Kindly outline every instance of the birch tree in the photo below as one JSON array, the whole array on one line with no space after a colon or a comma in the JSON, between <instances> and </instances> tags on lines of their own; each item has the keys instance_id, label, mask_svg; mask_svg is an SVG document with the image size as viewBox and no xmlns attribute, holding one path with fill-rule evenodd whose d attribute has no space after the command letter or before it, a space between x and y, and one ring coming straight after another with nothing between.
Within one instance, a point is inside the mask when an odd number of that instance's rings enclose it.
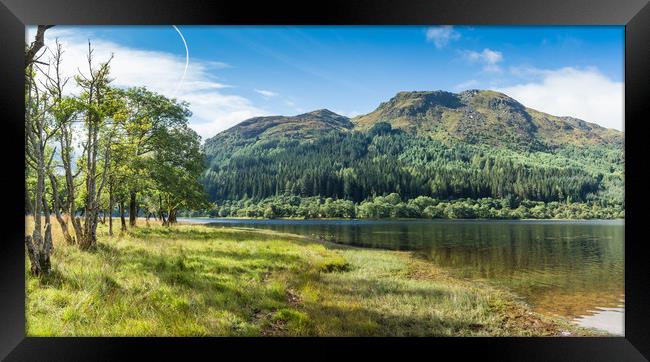
<instances>
[{"instance_id":1,"label":"birch tree","mask_svg":"<svg viewBox=\"0 0 650 362\"><path fill-rule=\"evenodd\" d=\"M57 41L55 50L51 52L51 65L54 74L47 73L46 87L53 103L51 114L57 130L55 137L58 142L60 164L47 170L52 192L53 211L62 231L65 241L70 244L75 244L76 238L69 233L68 220L64 217L64 213L73 216L75 212L75 198L76 192L75 175L72 168L73 158L73 123L79 111L76 101L73 97L65 97L63 93L64 88L70 78L62 78L61 67L63 50L61 44ZM63 169L63 183L57 175L56 169ZM76 220L71 216L69 219L73 224ZM76 231L79 226L73 227Z\"/></svg>"},{"instance_id":2,"label":"birch tree","mask_svg":"<svg viewBox=\"0 0 650 362\"><path fill-rule=\"evenodd\" d=\"M46 171L52 161L53 151L48 149L48 142L56 132L49 118L52 103L46 92L37 84L36 75L40 63L38 53L43 46L46 26L39 26L35 40L25 51L26 64L25 75L25 132L26 168L31 168L36 176L36 180L33 190L33 200L28 200L34 219L34 229L31 235L25 235L26 248L31 265L31 272L35 275L49 274L51 268L50 257L52 246L52 239L49 212L46 196Z\"/></svg>"},{"instance_id":3,"label":"birch tree","mask_svg":"<svg viewBox=\"0 0 650 362\"><path fill-rule=\"evenodd\" d=\"M109 86L110 81L109 76L111 58L106 62L100 64L97 68L93 67L93 51L89 42L87 55L89 75L81 73L75 77L77 84L81 87L80 104L82 108L85 140L83 144L84 152L83 156L85 192L83 215L83 226L80 219L75 216L75 231L80 249L94 248L97 241L97 227L100 208L100 200L102 192L106 184L110 162L112 135L115 131L115 126L111 127L109 122L115 111L115 98Z\"/></svg>"}]
</instances>

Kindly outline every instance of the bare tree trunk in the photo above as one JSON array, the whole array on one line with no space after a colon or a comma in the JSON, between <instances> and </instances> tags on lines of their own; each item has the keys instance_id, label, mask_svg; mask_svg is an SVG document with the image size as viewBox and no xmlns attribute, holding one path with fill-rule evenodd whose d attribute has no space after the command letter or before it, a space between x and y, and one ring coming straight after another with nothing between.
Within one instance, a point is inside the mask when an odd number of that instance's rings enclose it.
<instances>
[{"instance_id":1,"label":"bare tree trunk","mask_svg":"<svg viewBox=\"0 0 650 362\"><path fill-rule=\"evenodd\" d=\"M48 205L45 192L43 192L42 197L43 210L45 222L46 225L50 224L51 218L50 220L51 214L51 212Z\"/></svg>"},{"instance_id":2,"label":"bare tree trunk","mask_svg":"<svg viewBox=\"0 0 650 362\"><path fill-rule=\"evenodd\" d=\"M136 196L136 192L132 190L133 191L130 191L129 214L129 226L131 227L136 227L137 213Z\"/></svg>"},{"instance_id":3,"label":"bare tree trunk","mask_svg":"<svg viewBox=\"0 0 650 362\"><path fill-rule=\"evenodd\" d=\"M35 162L37 177L36 189L34 191L34 229L31 237L26 235L25 241L29 258L31 263L31 270L34 275L48 274L50 271L50 255L52 246L50 216L45 196L45 164L44 157L45 143L42 122L36 120L33 129L31 124L26 127L32 147L30 149L31 153L29 157L34 158ZM45 213L45 228L42 232L42 214Z\"/></svg>"},{"instance_id":4,"label":"bare tree trunk","mask_svg":"<svg viewBox=\"0 0 650 362\"><path fill-rule=\"evenodd\" d=\"M58 182L53 174L49 173L50 182L51 182L53 201L53 207L56 218L60 225L62 232L64 236L64 240L69 244L74 244L75 240L69 232L67 223L63 216L61 212L62 207L61 207L59 198L58 189Z\"/></svg>"},{"instance_id":5,"label":"bare tree trunk","mask_svg":"<svg viewBox=\"0 0 650 362\"><path fill-rule=\"evenodd\" d=\"M50 256L52 247L51 230L51 224L47 224L44 232L45 238L42 242L39 240L35 240L33 236L25 235L25 243L30 261L32 274L36 276L48 274L50 272L51 268Z\"/></svg>"},{"instance_id":6,"label":"bare tree trunk","mask_svg":"<svg viewBox=\"0 0 650 362\"><path fill-rule=\"evenodd\" d=\"M33 236L27 235L25 237L25 243L27 250L28 256L30 260L31 270L32 275L38 276L42 274L42 271L40 263L40 253L39 249L34 244L33 240Z\"/></svg>"},{"instance_id":7,"label":"bare tree trunk","mask_svg":"<svg viewBox=\"0 0 650 362\"><path fill-rule=\"evenodd\" d=\"M27 49L25 53L25 68L30 67L34 61L35 56L44 45L44 34L47 29L54 25L38 25L36 34L35 39Z\"/></svg>"},{"instance_id":8,"label":"bare tree trunk","mask_svg":"<svg viewBox=\"0 0 650 362\"><path fill-rule=\"evenodd\" d=\"M88 123L87 142L87 155L86 190L86 196L84 214L84 237L79 244L81 249L85 250L90 248L96 244L96 223L97 219L96 192L96 163L97 141L97 127L94 115L89 115Z\"/></svg>"},{"instance_id":9,"label":"bare tree trunk","mask_svg":"<svg viewBox=\"0 0 650 362\"><path fill-rule=\"evenodd\" d=\"M162 200L162 195L159 194L159 212L162 223L162 226L167 226L169 225L168 221L165 217L163 210L164 210Z\"/></svg>"},{"instance_id":10,"label":"bare tree trunk","mask_svg":"<svg viewBox=\"0 0 650 362\"><path fill-rule=\"evenodd\" d=\"M43 243L44 251L48 255L42 255L41 261L41 265L48 273L50 269L49 262L49 255L51 250L53 246L52 244L51 231L51 219L50 221L51 212L48 205L45 192L43 192L43 200L42 200L45 217L45 223L44 245ZM47 245L47 250L44 249Z\"/></svg>"},{"instance_id":11,"label":"bare tree trunk","mask_svg":"<svg viewBox=\"0 0 650 362\"><path fill-rule=\"evenodd\" d=\"M35 60L35 56L44 45L44 34L46 30L54 26L55 25L38 25L36 34L35 39L27 49L25 55L25 68L30 67Z\"/></svg>"},{"instance_id":12,"label":"bare tree trunk","mask_svg":"<svg viewBox=\"0 0 650 362\"><path fill-rule=\"evenodd\" d=\"M43 174L44 164L42 155L40 151L40 144L33 148L35 148L36 157L37 161L37 181L34 200L34 229L33 236L34 242L38 243L42 240L41 233L41 225L42 221L41 217L42 211L42 202L44 185Z\"/></svg>"},{"instance_id":13,"label":"bare tree trunk","mask_svg":"<svg viewBox=\"0 0 650 362\"><path fill-rule=\"evenodd\" d=\"M168 223L170 226L176 223L177 222L176 215L176 210L174 209L170 209L168 215Z\"/></svg>"},{"instance_id":14,"label":"bare tree trunk","mask_svg":"<svg viewBox=\"0 0 650 362\"><path fill-rule=\"evenodd\" d=\"M109 220L109 235L113 237L113 220L112 215L114 207L113 192L113 177L111 176L109 180L109 216L108 214Z\"/></svg>"},{"instance_id":15,"label":"bare tree trunk","mask_svg":"<svg viewBox=\"0 0 650 362\"><path fill-rule=\"evenodd\" d=\"M164 213L161 210L160 213L160 217L162 221L162 226L169 226L168 220L165 217Z\"/></svg>"},{"instance_id":16,"label":"bare tree trunk","mask_svg":"<svg viewBox=\"0 0 650 362\"><path fill-rule=\"evenodd\" d=\"M76 239L77 243L84 238L84 229L82 228L81 219L80 217L76 215L76 210L72 209L70 214L71 218L70 220L72 224L75 231Z\"/></svg>"},{"instance_id":17,"label":"bare tree trunk","mask_svg":"<svg viewBox=\"0 0 650 362\"><path fill-rule=\"evenodd\" d=\"M33 79L29 76L27 87L27 104L25 124L27 157L36 171L37 177L36 187L34 191L34 229L31 237L27 236L25 240L28 254L31 264L31 270L34 275L48 274L50 270L51 235L51 225L45 195L45 176L46 170L45 157L46 143L49 136L45 128L43 114L39 113L40 98ZM44 208L46 225L42 232L42 215Z\"/></svg>"},{"instance_id":18,"label":"bare tree trunk","mask_svg":"<svg viewBox=\"0 0 650 362\"><path fill-rule=\"evenodd\" d=\"M66 195L67 199L66 204L67 208L66 212L70 215L70 223L72 224L76 237L71 239L73 244L85 237L84 236L80 218L76 216L75 198L76 193L75 191L76 187L74 181L74 176L72 170L72 159L71 155L72 141L72 130L70 125L67 124L62 127L60 139L61 151L61 160L63 164L65 172L66 190Z\"/></svg>"},{"instance_id":19,"label":"bare tree trunk","mask_svg":"<svg viewBox=\"0 0 650 362\"><path fill-rule=\"evenodd\" d=\"M119 207L121 223L121 231L124 232L128 229L127 228L125 220L125 214L124 205L122 201L119 202Z\"/></svg>"}]
</instances>

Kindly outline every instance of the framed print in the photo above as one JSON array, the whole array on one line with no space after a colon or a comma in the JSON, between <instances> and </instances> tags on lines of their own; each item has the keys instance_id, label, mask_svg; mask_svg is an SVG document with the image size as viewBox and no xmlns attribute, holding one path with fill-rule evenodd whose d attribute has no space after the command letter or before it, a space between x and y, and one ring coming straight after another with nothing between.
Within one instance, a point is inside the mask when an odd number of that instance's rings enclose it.
<instances>
[{"instance_id":1,"label":"framed print","mask_svg":"<svg viewBox=\"0 0 650 362\"><path fill-rule=\"evenodd\" d=\"M645 1L604 2L415 1L399 4L382 1L331 2L316 4L209 2L47 2L2 0L2 112L5 120L6 170L2 178L7 197L2 258L2 356L10 360L120 359L139 351L171 358L187 358L187 353L282 353L301 346L301 354L325 351L336 357L340 346L370 355L417 349L452 352L461 358L508 360L646 360L650 354L648 331L648 272L643 234L646 198L643 177L647 104L650 8Z\"/></svg>"}]
</instances>

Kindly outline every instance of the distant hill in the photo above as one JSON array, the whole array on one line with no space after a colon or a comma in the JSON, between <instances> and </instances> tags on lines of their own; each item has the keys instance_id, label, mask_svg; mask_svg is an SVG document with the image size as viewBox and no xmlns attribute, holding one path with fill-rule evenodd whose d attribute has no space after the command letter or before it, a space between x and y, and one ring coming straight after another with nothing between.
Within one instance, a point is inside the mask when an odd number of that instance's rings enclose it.
<instances>
[{"instance_id":1,"label":"distant hill","mask_svg":"<svg viewBox=\"0 0 650 362\"><path fill-rule=\"evenodd\" d=\"M257 117L246 120L236 125L223 133L236 133L242 137L250 139L275 137L273 136L308 138L316 136L321 133L333 130L349 130L354 126L348 118L337 114L326 109L322 109L291 117L283 116Z\"/></svg>"},{"instance_id":2,"label":"distant hill","mask_svg":"<svg viewBox=\"0 0 650 362\"><path fill-rule=\"evenodd\" d=\"M294 116L279 116L257 117L246 120L226 130L207 140L204 146L210 159L217 153L221 156L226 156L240 147L254 143L258 141L276 138L288 138L304 140L309 140L331 131L349 131L354 127L349 118L337 114L326 109L322 109Z\"/></svg>"},{"instance_id":3,"label":"distant hill","mask_svg":"<svg viewBox=\"0 0 650 362\"><path fill-rule=\"evenodd\" d=\"M204 183L212 200L257 200L278 195L317 196L351 200L358 202L377 195L397 193L404 198L426 196L444 199L493 197L498 198L513 197L518 200L563 201L571 200L594 203L623 205L624 133L574 118L554 116L526 107L504 94L487 90L469 90L459 93L436 91L400 92L371 112L351 119L324 109L294 116L257 117L242 122L206 140L204 147L209 165L205 173Z\"/></svg>"}]
</instances>

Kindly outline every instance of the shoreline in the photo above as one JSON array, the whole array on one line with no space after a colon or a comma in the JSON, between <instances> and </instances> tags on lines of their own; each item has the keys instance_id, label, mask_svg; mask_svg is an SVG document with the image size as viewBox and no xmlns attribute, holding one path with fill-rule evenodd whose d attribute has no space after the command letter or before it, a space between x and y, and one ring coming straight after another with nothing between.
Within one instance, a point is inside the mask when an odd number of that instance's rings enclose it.
<instances>
[{"instance_id":1,"label":"shoreline","mask_svg":"<svg viewBox=\"0 0 650 362\"><path fill-rule=\"evenodd\" d=\"M552 222L616 222L625 223L625 218L611 219L477 219L444 219L440 218L436 219L412 218L386 218L378 219L362 218L358 219L346 218L312 218L308 219L302 218L275 218L271 219L260 217L208 217L204 216L196 217L187 217L183 216L178 218L179 223L203 224L192 220L214 220L235 221L239 220L244 221L305 221L309 222L328 221L363 222L453 222ZM215 224L220 223L217 221Z\"/></svg>"},{"instance_id":2,"label":"shoreline","mask_svg":"<svg viewBox=\"0 0 650 362\"><path fill-rule=\"evenodd\" d=\"M250 230L254 230L261 233L269 233L302 239L308 241L317 242L332 248L337 249L366 250L378 250L401 255L408 254L408 258L418 262L428 263L428 261L422 260L414 256L412 252L391 250L387 249L376 249L360 246L350 245L327 240L313 236L279 232L266 229L258 229L253 227L231 226L235 229ZM554 320L558 319L569 324L579 328L593 329L599 332L595 333L604 333L607 335L617 336L618 334L612 332L598 324L582 323L579 321L582 319L589 321L593 318L590 314L576 318L571 318L563 316L534 312L535 313ZM523 297L506 287L484 280L480 281L469 278L452 277L454 278L483 287L493 288L505 293L510 294L513 300L526 300ZM430 264L431 269L442 269L444 273L448 274L449 270ZM523 302L527 309L531 310L534 308L527 302ZM211 223L203 224L190 222L189 225L211 225ZM256 220L260 220L255 218L238 218L236 219ZM300 219L282 219L293 221L303 221ZM521 219L521 221L539 220L541 219ZM328 219L331 220L347 220L354 221L349 219ZM571 219L560 220L563 221L579 221ZM401 219L397 221L406 221L414 219ZM219 223L212 223L214 225L219 225ZM493 220L491 219L480 219L483 220ZM228 224L221 224L224 227ZM265 221L271 219L261 219ZM604 220L610 221L609 218Z\"/></svg>"},{"instance_id":3,"label":"shoreline","mask_svg":"<svg viewBox=\"0 0 650 362\"><path fill-rule=\"evenodd\" d=\"M620 334L618 326L605 326L600 322L591 323L592 320L598 320L599 311L593 312L595 313L582 315L574 318L552 314L547 314L540 312L544 316L552 318L560 318L576 326L588 328L594 328L604 333L607 333L615 336ZM381 250L398 253L403 253L403 252L387 249L350 245L327 240L319 238L314 235L309 236L305 235L286 233L282 233L268 229L263 229L238 225L230 227L258 231L275 233L317 242L336 249ZM234 219L250 221L271 221L273 220L284 221L368 221L369 219L297 219L285 218L281 219L247 218L234 218L217 218L227 220ZM624 221L624 219L551 219L551 221L566 222L595 221ZM490 286L513 294L517 298L526 299L505 286L500 285L487 281ZM443 221L496 221L493 219L433 219ZM216 222L212 223L193 223L189 220L182 220L191 225L220 225L225 228L229 224ZM406 221L421 220L423 219L370 219L375 221ZM532 219L504 220L498 219L501 221L548 221L547 219ZM466 280L480 284L486 283L486 281L479 281L470 279ZM533 310L533 306L526 303L529 308ZM611 320L613 316L609 315L607 317ZM205 218L208 219L218 219L216 218ZM416 258L414 255L410 258ZM434 268L440 268L438 265Z\"/></svg>"},{"instance_id":4,"label":"shoreline","mask_svg":"<svg viewBox=\"0 0 650 362\"><path fill-rule=\"evenodd\" d=\"M301 217L278 217L272 218L245 216L220 216L216 217L208 216L178 216L177 219L212 219L235 220L309 220L344 220L357 221L370 220L377 221L388 220L386 221L395 220L403 221L414 220L418 220L433 221L437 220L446 221L452 221L457 220L461 221L466 220L495 221L515 221L519 220L524 221L532 221L536 220L543 221L551 221L555 220L562 221L588 221L592 220L597 221L603 221L610 220L614 221L619 220L623 221L626 218L597 219L599 218L587 219L562 219L558 218L538 219L531 218L513 219L481 218L458 218L454 219L448 218L434 218L430 219L417 217L404 217L366 218L356 218L334 217L305 218ZM138 217L138 220L143 220L146 218Z\"/></svg>"}]
</instances>

